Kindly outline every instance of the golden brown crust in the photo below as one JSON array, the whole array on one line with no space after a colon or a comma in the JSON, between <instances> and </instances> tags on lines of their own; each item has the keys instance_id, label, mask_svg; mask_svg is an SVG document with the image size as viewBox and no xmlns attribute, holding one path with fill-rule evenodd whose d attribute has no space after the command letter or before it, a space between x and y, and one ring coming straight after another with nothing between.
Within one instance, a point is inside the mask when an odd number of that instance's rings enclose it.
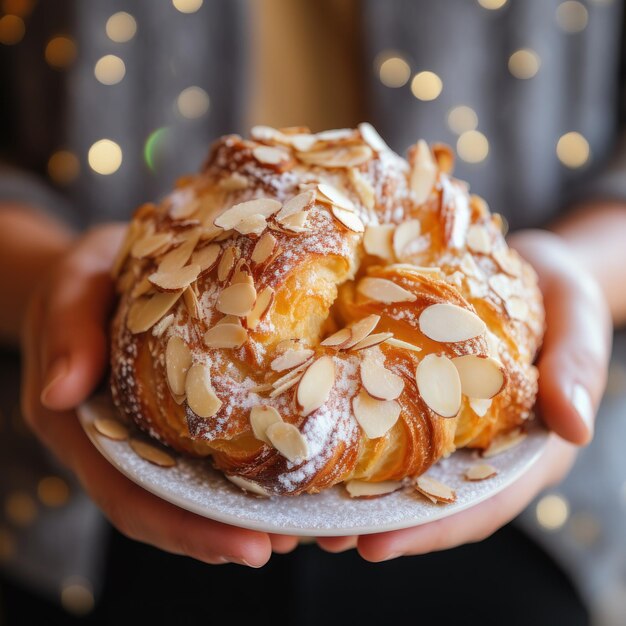
<instances>
[{"instance_id":1,"label":"golden brown crust","mask_svg":"<svg viewBox=\"0 0 626 626\"><path fill-rule=\"evenodd\" d=\"M487 447L496 435L522 425L530 416L536 393L536 371L532 364L543 334L543 310L534 272L505 243L498 221L479 198L469 196L465 184L450 177L451 152L441 145L429 150L421 141L410 153L410 164L374 141L368 128L311 135L303 129L254 129L252 141L229 135L215 144L201 173L178 181L177 188L158 206L147 204L138 208L115 266L120 301L112 326L112 392L119 410L139 427L179 451L211 458L223 472L250 480L271 494L313 493L349 479L384 481L419 475L458 446ZM442 401L421 389L416 371L429 355L439 355L455 386L459 381L455 358L470 354L487 360L503 382L498 394L477 404L463 393L449 418L438 405L456 397L445 387ZM460 324L481 325L481 330L450 340L428 329L426 316L445 304ZM388 333L374 346L321 345L321 341L339 329L356 344L358 323L372 315L376 333ZM250 412L260 405L274 407L287 427L253 426ZM366 360L376 374L369 386L363 370ZM371 327L362 337L373 343ZM230 212L232 206L257 201ZM358 401L364 394L367 410Z\"/></svg>"}]
</instances>

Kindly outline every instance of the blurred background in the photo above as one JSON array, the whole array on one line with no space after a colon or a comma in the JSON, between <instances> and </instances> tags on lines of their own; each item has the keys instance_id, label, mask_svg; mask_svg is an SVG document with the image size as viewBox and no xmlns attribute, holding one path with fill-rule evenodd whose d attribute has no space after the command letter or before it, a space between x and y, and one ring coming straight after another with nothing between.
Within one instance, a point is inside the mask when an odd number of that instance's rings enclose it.
<instances>
[{"instance_id":1,"label":"blurred background","mask_svg":"<svg viewBox=\"0 0 626 626\"><path fill-rule=\"evenodd\" d=\"M393 149L401 153L419 137L451 144L457 155L456 173L505 218L511 229L542 226L573 204L594 197L626 198L624 143L624 16L620 0L265 0L0 0L0 199L33 204L80 229L97 222L127 218L138 204L166 193L179 175L199 169L214 138L230 132L245 133L254 123L278 126L307 125L314 131L371 121ZM74 483L36 444L23 425L18 402L19 362L9 346L0 355L0 564L3 571L0 614L13 595L31 589L67 615L90 617L106 580L107 526ZM573 585L596 624L626 624L626 475L617 470L626 438L626 336L617 334L608 387L593 445L582 452L575 469L564 485L541 496L516 523L556 561Z\"/></svg>"}]
</instances>

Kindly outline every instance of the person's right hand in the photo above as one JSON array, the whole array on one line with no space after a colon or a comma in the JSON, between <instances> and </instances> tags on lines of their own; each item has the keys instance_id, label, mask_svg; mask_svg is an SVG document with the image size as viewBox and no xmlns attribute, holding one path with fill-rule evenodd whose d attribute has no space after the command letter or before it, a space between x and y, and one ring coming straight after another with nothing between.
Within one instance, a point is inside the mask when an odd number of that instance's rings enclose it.
<instances>
[{"instance_id":1,"label":"person's right hand","mask_svg":"<svg viewBox=\"0 0 626 626\"><path fill-rule=\"evenodd\" d=\"M150 544L172 553L186 555L211 564L232 562L257 567L266 563L272 552L288 552L297 546L297 538L246 530L210 520L177 507L146 491L122 475L92 446L79 423L74 411L97 387L106 369L107 359L107 326L114 299L114 288L108 273L124 232L121 224L96 227L76 241L42 279L32 296L25 317L22 335L23 370L22 383L22 408L27 422L36 434L77 476L87 492L117 529L128 537Z\"/></svg>"}]
</instances>

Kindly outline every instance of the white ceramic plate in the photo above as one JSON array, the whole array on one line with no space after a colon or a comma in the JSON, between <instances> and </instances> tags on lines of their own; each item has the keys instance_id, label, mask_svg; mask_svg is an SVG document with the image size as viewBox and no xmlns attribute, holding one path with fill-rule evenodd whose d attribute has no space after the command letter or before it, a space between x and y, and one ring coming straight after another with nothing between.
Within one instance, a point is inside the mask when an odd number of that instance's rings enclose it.
<instances>
[{"instance_id":1,"label":"white ceramic plate","mask_svg":"<svg viewBox=\"0 0 626 626\"><path fill-rule=\"evenodd\" d=\"M518 445L487 461L499 470L495 477L479 482L467 482L463 477L465 470L480 459L475 452L461 450L436 464L428 473L456 490L457 498L453 504L431 504L409 487L381 497L369 499L351 499L340 485L315 495L288 497L258 498L245 494L212 468L209 461L177 456L176 467L160 468L137 456L126 441L114 441L99 434L92 424L97 417L117 417L116 410L107 394L93 398L79 408L78 414L83 427L96 448L120 471L137 484L165 500L203 516L232 525L274 533L307 536L338 536L379 532L415 526L452 515L477 504L502 490L522 475L539 457L549 438L547 431L538 424L531 427L527 437Z\"/></svg>"}]
</instances>

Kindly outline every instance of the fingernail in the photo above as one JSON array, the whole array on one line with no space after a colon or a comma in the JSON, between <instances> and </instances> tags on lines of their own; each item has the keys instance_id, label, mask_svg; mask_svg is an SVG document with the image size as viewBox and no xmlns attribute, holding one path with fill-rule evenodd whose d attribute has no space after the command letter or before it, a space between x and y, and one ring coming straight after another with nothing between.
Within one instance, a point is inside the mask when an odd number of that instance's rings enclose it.
<instances>
[{"instance_id":1,"label":"fingernail","mask_svg":"<svg viewBox=\"0 0 626 626\"><path fill-rule=\"evenodd\" d=\"M47 371L44 382L44 386L40 398L42 404L46 405L48 396L51 391L60 380L65 377L69 369L69 365L67 357L63 356L56 359Z\"/></svg>"},{"instance_id":2,"label":"fingernail","mask_svg":"<svg viewBox=\"0 0 626 626\"><path fill-rule=\"evenodd\" d=\"M594 419L595 413L591 398L589 393L585 387L579 384L576 384L573 389L570 400L577 412L588 429L590 435L593 434L594 426Z\"/></svg>"},{"instance_id":3,"label":"fingernail","mask_svg":"<svg viewBox=\"0 0 626 626\"><path fill-rule=\"evenodd\" d=\"M390 554L381 560L381 562L392 560L402 556L402 553L395 552Z\"/></svg>"},{"instance_id":4,"label":"fingernail","mask_svg":"<svg viewBox=\"0 0 626 626\"><path fill-rule=\"evenodd\" d=\"M242 558L236 557L226 557L227 560L231 563L232 563L245 566L256 569L260 568L265 564L259 564L259 565L251 563L248 561Z\"/></svg>"}]
</instances>

